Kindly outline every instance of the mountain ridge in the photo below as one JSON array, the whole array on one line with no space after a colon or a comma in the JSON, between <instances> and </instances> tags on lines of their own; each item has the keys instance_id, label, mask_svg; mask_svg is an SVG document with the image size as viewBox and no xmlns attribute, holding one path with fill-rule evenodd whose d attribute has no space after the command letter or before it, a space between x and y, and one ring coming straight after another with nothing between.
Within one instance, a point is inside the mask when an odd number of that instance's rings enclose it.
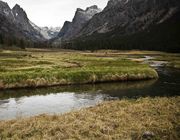
<instances>
[{"instance_id":1,"label":"mountain ridge","mask_svg":"<svg viewBox=\"0 0 180 140\"><path fill-rule=\"evenodd\" d=\"M8 3L1 1L0 2L0 15L2 20L1 21L1 28L0 33L4 36L14 37L16 38L25 39L33 41L44 41L44 39L42 35L31 26L30 21L25 11L20 7L21 6L17 4L11 9L8 4Z\"/></svg>"},{"instance_id":2,"label":"mountain ridge","mask_svg":"<svg viewBox=\"0 0 180 140\"><path fill-rule=\"evenodd\" d=\"M29 20L29 19L26 13L22 7L20 5L16 4L15 5L12 9L9 7L8 3L4 2L0 0L0 14L1 18L0 19L4 19L2 20L1 21L0 32L2 36L6 36L12 38L26 39L31 41L40 42L48 40L57 36L60 30L60 28L55 28L39 27Z\"/></svg>"},{"instance_id":3,"label":"mountain ridge","mask_svg":"<svg viewBox=\"0 0 180 140\"><path fill-rule=\"evenodd\" d=\"M89 7L88 7L84 10L80 8L76 8L78 9L76 11L73 19L72 22L68 21L65 21L65 22L59 34L58 35L57 40L60 39L64 40L68 40L74 38L76 35L89 20L96 14L102 11L101 10L101 9L97 7L99 6L94 5Z\"/></svg>"},{"instance_id":4,"label":"mountain ridge","mask_svg":"<svg viewBox=\"0 0 180 140\"><path fill-rule=\"evenodd\" d=\"M173 18L175 17L179 17L180 5L180 0L118 0L110 0L107 5L102 12L98 13L91 18L82 28L80 32L76 36L76 38L62 42L61 43L60 47L71 49L89 50L104 49L135 49L154 50L169 51L174 52L180 50L180 42L178 41L180 37L180 25L179 18ZM157 35L156 30L159 30L158 34Z\"/></svg>"},{"instance_id":5,"label":"mountain ridge","mask_svg":"<svg viewBox=\"0 0 180 140\"><path fill-rule=\"evenodd\" d=\"M27 15L25 11L17 4L11 9L8 4L0 0L0 38L2 35L12 37L26 39L37 42L43 42L48 45L50 44L64 48L77 49L91 49L91 47L94 49L123 49L143 49L148 49L148 48L157 50L157 48L163 49L163 47L168 49L165 50L170 50L170 46L176 46L172 50L178 50L178 46L180 46L180 42L178 40L178 36L180 39L180 27L179 18L173 18L175 17L179 17L180 5L180 0L109 0L106 7L102 10L95 5L88 7L85 9L77 8L74 16L72 21L65 21L61 31L59 27L55 28L39 27L29 20ZM153 47L146 47L149 46L146 42L150 42ZM158 37L156 34L155 28L157 30L159 29ZM162 40L164 36L165 40ZM167 47L167 44L171 45Z\"/></svg>"},{"instance_id":6,"label":"mountain ridge","mask_svg":"<svg viewBox=\"0 0 180 140\"><path fill-rule=\"evenodd\" d=\"M135 33L135 32L143 30L149 27L150 25L165 21L166 20L179 10L180 1L176 0L153 0L155 1L149 0L110 0L107 5L102 12L94 16L87 24L79 34L79 36L86 35L90 35L94 33L105 33L113 30L119 26L121 26L122 30L125 32L121 34L124 34Z\"/></svg>"}]
</instances>

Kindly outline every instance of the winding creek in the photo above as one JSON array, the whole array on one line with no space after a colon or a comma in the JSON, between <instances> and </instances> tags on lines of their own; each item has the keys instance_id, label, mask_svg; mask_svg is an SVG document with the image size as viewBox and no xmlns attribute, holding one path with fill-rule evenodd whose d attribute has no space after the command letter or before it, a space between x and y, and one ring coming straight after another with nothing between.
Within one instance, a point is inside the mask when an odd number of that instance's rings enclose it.
<instances>
[{"instance_id":1,"label":"winding creek","mask_svg":"<svg viewBox=\"0 0 180 140\"><path fill-rule=\"evenodd\" d=\"M148 61L152 58L147 56L145 58L146 62L153 66L155 66L159 74L159 80L142 81L119 83L110 83L91 85L68 86L33 89L6 90L0 91L0 120L5 120L18 118L23 117L33 116L45 113L50 114L59 114L79 109L83 107L93 106L101 102L106 100L110 100L126 98L136 98L150 96L154 97L157 96L173 96L180 95L180 70L174 69L165 68L161 67L164 62L156 62Z\"/></svg>"}]
</instances>

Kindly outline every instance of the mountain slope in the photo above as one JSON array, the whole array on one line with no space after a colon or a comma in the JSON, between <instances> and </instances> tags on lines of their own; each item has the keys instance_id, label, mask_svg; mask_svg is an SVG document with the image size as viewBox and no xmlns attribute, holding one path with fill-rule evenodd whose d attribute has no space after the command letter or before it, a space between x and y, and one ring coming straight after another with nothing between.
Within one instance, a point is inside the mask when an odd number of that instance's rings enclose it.
<instances>
[{"instance_id":1,"label":"mountain slope","mask_svg":"<svg viewBox=\"0 0 180 140\"><path fill-rule=\"evenodd\" d=\"M20 36L18 37L24 38L23 33L22 31L17 28L19 27L15 27L17 26L5 17L7 16L1 14L0 12L0 35L2 35L8 37L13 37Z\"/></svg>"},{"instance_id":2,"label":"mountain slope","mask_svg":"<svg viewBox=\"0 0 180 140\"><path fill-rule=\"evenodd\" d=\"M125 35L121 35L121 28L112 31L104 34L95 33L92 35L88 36L84 36L72 41L74 43L70 43L74 45L66 44L64 44L64 47L74 49L83 50L87 50L108 49L114 49L127 50L131 49L150 50L164 51L171 52L180 52L180 12L177 13L167 20L159 24L155 25L151 25L148 29L134 33Z\"/></svg>"},{"instance_id":3,"label":"mountain slope","mask_svg":"<svg viewBox=\"0 0 180 140\"><path fill-rule=\"evenodd\" d=\"M90 7L89 7L85 10L78 8L72 21L73 22L66 21L58 36L58 39L68 40L73 38L76 37L77 33L79 33L79 32L83 27L93 16L101 11L101 9L100 9L95 5Z\"/></svg>"},{"instance_id":4,"label":"mountain slope","mask_svg":"<svg viewBox=\"0 0 180 140\"><path fill-rule=\"evenodd\" d=\"M130 34L147 29L149 26L161 23L163 22L175 14L179 9L180 5L180 1L178 0L110 0L104 10L100 13L94 16L83 29L80 34L81 35L90 35L94 33L106 33L114 30L117 28L121 28L121 30L120 34L124 35L126 34Z\"/></svg>"},{"instance_id":5,"label":"mountain slope","mask_svg":"<svg viewBox=\"0 0 180 140\"><path fill-rule=\"evenodd\" d=\"M27 16L27 15L23 9L18 5L17 4L11 9L8 5L8 4L2 1L0 1L0 20L1 18L0 25L0 34L3 36L19 38L25 39L33 41L43 41L45 40L43 36L36 30L33 27L30 23L30 21Z\"/></svg>"},{"instance_id":6,"label":"mountain slope","mask_svg":"<svg viewBox=\"0 0 180 140\"><path fill-rule=\"evenodd\" d=\"M99 49L135 49L152 50L156 50L176 52L180 52L180 22L179 18L180 12L180 0L110 0L107 5L103 11L93 16L93 18L89 20L78 34L76 38L69 43L63 42L61 47L75 49L82 49L80 50L88 49L92 50Z\"/></svg>"},{"instance_id":7,"label":"mountain slope","mask_svg":"<svg viewBox=\"0 0 180 140\"><path fill-rule=\"evenodd\" d=\"M10 8L7 3L0 1L0 34L13 35L13 33L19 35L23 34L18 30L18 29L14 23L15 19L13 14Z\"/></svg>"}]
</instances>

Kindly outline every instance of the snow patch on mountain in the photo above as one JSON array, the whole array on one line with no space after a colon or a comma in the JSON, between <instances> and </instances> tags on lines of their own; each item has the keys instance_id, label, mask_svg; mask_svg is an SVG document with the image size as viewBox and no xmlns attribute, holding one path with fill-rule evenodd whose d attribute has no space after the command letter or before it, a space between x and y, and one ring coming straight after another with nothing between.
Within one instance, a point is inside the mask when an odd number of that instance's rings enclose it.
<instances>
[{"instance_id":1,"label":"snow patch on mountain","mask_svg":"<svg viewBox=\"0 0 180 140\"><path fill-rule=\"evenodd\" d=\"M39 27L32 22L30 20L30 23L34 29L38 31L45 39L51 39L57 36L60 31L61 27Z\"/></svg>"},{"instance_id":2,"label":"snow patch on mountain","mask_svg":"<svg viewBox=\"0 0 180 140\"><path fill-rule=\"evenodd\" d=\"M41 27L41 29L40 33L47 39L51 39L57 36L60 31L61 28L59 27Z\"/></svg>"}]
</instances>

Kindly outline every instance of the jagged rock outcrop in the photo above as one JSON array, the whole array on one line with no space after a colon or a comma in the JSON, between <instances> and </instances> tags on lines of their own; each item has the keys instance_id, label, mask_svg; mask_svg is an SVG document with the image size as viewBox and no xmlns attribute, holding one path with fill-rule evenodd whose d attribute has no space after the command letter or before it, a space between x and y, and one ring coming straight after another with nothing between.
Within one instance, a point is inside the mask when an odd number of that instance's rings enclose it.
<instances>
[{"instance_id":1,"label":"jagged rock outcrop","mask_svg":"<svg viewBox=\"0 0 180 140\"><path fill-rule=\"evenodd\" d=\"M23 33L22 31L17 28L19 27L16 27L16 25L4 15L0 13L0 35L3 36L1 35L8 37L12 37L10 38L14 37L19 36L17 37L24 38Z\"/></svg>"},{"instance_id":2,"label":"jagged rock outcrop","mask_svg":"<svg viewBox=\"0 0 180 140\"><path fill-rule=\"evenodd\" d=\"M0 0L0 12L1 16L7 17L8 19L14 21L15 19L11 9L8 4Z\"/></svg>"},{"instance_id":3,"label":"jagged rock outcrop","mask_svg":"<svg viewBox=\"0 0 180 140\"><path fill-rule=\"evenodd\" d=\"M89 7L84 10L79 8L77 9L74 17L72 21L73 22L66 21L57 38L60 39L64 40L68 40L73 38L76 37L76 36L88 21L96 14L100 12L101 12L101 8L100 10L96 5Z\"/></svg>"},{"instance_id":4,"label":"jagged rock outcrop","mask_svg":"<svg viewBox=\"0 0 180 140\"><path fill-rule=\"evenodd\" d=\"M9 35L18 35L18 36L22 35L22 34L15 25L14 23L15 19L13 14L10 8L7 3L0 1L0 34L1 34L5 35L4 34L8 36Z\"/></svg>"},{"instance_id":5,"label":"jagged rock outcrop","mask_svg":"<svg viewBox=\"0 0 180 140\"><path fill-rule=\"evenodd\" d=\"M18 5L17 4L11 9L8 5L8 4L2 1L0 1L0 33L4 36L6 36L27 39L33 41L44 41L45 39L41 34L40 32L35 29L34 28L30 23L30 21L27 16L26 12Z\"/></svg>"},{"instance_id":6,"label":"jagged rock outcrop","mask_svg":"<svg viewBox=\"0 0 180 140\"><path fill-rule=\"evenodd\" d=\"M118 27L119 33L119 34L123 35L135 33L146 29L152 25L159 24L165 21L169 18L173 16L179 9L180 5L180 1L178 0L110 0L104 10L100 13L95 15L85 26L78 36L87 36L91 35L95 33L101 34L103 33L107 33L117 29Z\"/></svg>"}]
</instances>

